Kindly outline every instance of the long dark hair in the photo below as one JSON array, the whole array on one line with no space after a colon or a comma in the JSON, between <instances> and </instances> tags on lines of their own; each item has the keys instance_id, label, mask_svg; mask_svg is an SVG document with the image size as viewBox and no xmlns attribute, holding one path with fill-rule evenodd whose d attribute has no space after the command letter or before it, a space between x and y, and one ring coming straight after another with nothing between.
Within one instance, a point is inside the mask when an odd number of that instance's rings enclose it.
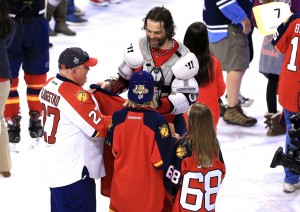
<instances>
[{"instance_id":1,"label":"long dark hair","mask_svg":"<svg viewBox=\"0 0 300 212\"><path fill-rule=\"evenodd\" d=\"M9 18L9 12L7 0L0 0L0 38L4 38L10 34L11 30L11 26Z\"/></svg>"},{"instance_id":2,"label":"long dark hair","mask_svg":"<svg viewBox=\"0 0 300 212\"><path fill-rule=\"evenodd\" d=\"M142 28L144 31L147 27L147 21L148 19L152 20L156 22L164 23L164 28L166 32L167 38L170 40L172 40L175 34L176 24L175 26L174 21L170 11L163 6L161 7L157 6L150 10L144 19L143 18L144 24Z\"/></svg>"},{"instance_id":3,"label":"long dark hair","mask_svg":"<svg viewBox=\"0 0 300 212\"><path fill-rule=\"evenodd\" d=\"M207 28L204 23L200 22L193 22L187 29L185 34L183 44L193 53L194 53L198 60L199 64L199 69L197 75L196 74L195 78L197 81L199 86L202 87L210 83L214 78L213 64L209 49L209 44L208 33Z\"/></svg>"}]
</instances>

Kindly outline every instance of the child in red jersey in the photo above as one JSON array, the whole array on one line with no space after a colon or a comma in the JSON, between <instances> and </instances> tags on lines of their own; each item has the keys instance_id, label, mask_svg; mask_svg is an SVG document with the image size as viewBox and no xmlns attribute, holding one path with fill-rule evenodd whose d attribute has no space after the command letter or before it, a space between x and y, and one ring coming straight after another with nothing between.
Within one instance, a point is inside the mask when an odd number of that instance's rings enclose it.
<instances>
[{"instance_id":1,"label":"child in red jersey","mask_svg":"<svg viewBox=\"0 0 300 212\"><path fill-rule=\"evenodd\" d=\"M128 99L125 103L125 108L114 113L112 119L108 132L108 141L112 146L112 151L115 156L114 165L114 171L111 188L110 199L110 211L134 212L147 211L159 212L163 210L164 194L163 171L169 167L171 156L174 150L174 145L168 124L165 118L155 111L157 104L154 95L154 80L151 74L145 71L139 71L133 74L129 82Z\"/></svg>"},{"instance_id":2,"label":"child in red jersey","mask_svg":"<svg viewBox=\"0 0 300 212\"><path fill-rule=\"evenodd\" d=\"M174 212L201 211L215 211L215 204L218 191L221 183L225 175L225 166L219 144L217 139L212 116L208 107L201 103L196 103L188 109L188 132L176 143L176 156L174 153L174 158L165 175L165 182L167 190L171 195L176 195L172 211Z\"/></svg>"},{"instance_id":3,"label":"child in red jersey","mask_svg":"<svg viewBox=\"0 0 300 212\"><path fill-rule=\"evenodd\" d=\"M288 154L288 146L294 147L292 143L288 132L293 128L293 124L289 118L295 115L299 112L300 104L299 98L300 86L300 69L299 71L300 63L299 49L300 47L300 13L294 13L283 23L278 27L276 32L273 37L272 44L280 53L284 54L284 58L281 71L280 73L277 91L278 93L278 100L283 109L286 126L286 134L285 149L285 153ZM293 192L297 189L300 189L300 180L299 175L292 172L287 168L284 168L285 174L283 189L284 192Z\"/></svg>"}]
</instances>

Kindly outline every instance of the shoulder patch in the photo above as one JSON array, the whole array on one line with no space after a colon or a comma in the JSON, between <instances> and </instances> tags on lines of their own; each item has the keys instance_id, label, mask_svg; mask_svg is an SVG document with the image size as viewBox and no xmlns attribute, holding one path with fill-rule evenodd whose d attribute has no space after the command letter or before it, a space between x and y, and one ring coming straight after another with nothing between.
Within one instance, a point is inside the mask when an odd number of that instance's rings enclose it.
<instances>
[{"instance_id":1,"label":"shoulder patch","mask_svg":"<svg viewBox=\"0 0 300 212\"><path fill-rule=\"evenodd\" d=\"M181 159L187 154L187 152L186 147L180 145L180 146L177 147L176 152L176 156Z\"/></svg>"},{"instance_id":2,"label":"shoulder patch","mask_svg":"<svg viewBox=\"0 0 300 212\"><path fill-rule=\"evenodd\" d=\"M82 103L87 101L88 99L88 95L86 91L84 90L79 90L76 95L77 100Z\"/></svg>"},{"instance_id":3,"label":"shoulder patch","mask_svg":"<svg viewBox=\"0 0 300 212\"><path fill-rule=\"evenodd\" d=\"M168 137L169 136L169 132L168 127L166 124L163 124L160 128L159 126L161 137L162 135L162 138Z\"/></svg>"},{"instance_id":4,"label":"shoulder patch","mask_svg":"<svg viewBox=\"0 0 300 212\"><path fill-rule=\"evenodd\" d=\"M110 130L113 126L112 119L111 119L108 126L108 131L110 131Z\"/></svg>"}]
</instances>

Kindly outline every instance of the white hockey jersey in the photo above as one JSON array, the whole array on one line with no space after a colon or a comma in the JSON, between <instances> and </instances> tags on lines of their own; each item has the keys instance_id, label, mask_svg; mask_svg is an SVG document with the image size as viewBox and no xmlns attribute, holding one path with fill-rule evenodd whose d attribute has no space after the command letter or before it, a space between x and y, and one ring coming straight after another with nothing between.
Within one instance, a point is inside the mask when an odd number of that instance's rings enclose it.
<instances>
[{"instance_id":1,"label":"white hockey jersey","mask_svg":"<svg viewBox=\"0 0 300 212\"><path fill-rule=\"evenodd\" d=\"M43 111L44 137L45 142L48 143L46 150L46 174L48 181L49 187L59 187L71 184L82 179L82 171L84 166L88 167L90 177L97 179L105 175L105 172L102 158L103 148L103 141L106 136L107 128L111 118L110 116L103 116L100 112L97 103L92 94L86 91L75 83L57 74L56 78L50 78L42 89L39 96Z\"/></svg>"}]
</instances>

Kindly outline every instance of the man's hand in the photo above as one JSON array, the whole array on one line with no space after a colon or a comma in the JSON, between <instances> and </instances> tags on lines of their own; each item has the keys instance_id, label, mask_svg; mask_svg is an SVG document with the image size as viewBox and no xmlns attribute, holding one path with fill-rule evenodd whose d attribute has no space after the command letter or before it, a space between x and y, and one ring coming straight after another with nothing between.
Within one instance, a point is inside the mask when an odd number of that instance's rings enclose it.
<instances>
[{"instance_id":1,"label":"man's hand","mask_svg":"<svg viewBox=\"0 0 300 212\"><path fill-rule=\"evenodd\" d=\"M101 88L108 90L110 90L111 86L109 81L105 81L103 82L99 82L98 85L102 87Z\"/></svg>"},{"instance_id":2,"label":"man's hand","mask_svg":"<svg viewBox=\"0 0 300 212\"><path fill-rule=\"evenodd\" d=\"M247 18L245 19L241 22L241 23L243 27L243 33L248 35L251 31L252 30L251 25L251 23L249 19Z\"/></svg>"},{"instance_id":3,"label":"man's hand","mask_svg":"<svg viewBox=\"0 0 300 212\"><path fill-rule=\"evenodd\" d=\"M99 82L94 84L104 89L109 90L110 88L110 83L107 81L103 81L105 82ZM93 93L97 90L95 88L91 88L87 90L89 91L87 92Z\"/></svg>"}]
</instances>

